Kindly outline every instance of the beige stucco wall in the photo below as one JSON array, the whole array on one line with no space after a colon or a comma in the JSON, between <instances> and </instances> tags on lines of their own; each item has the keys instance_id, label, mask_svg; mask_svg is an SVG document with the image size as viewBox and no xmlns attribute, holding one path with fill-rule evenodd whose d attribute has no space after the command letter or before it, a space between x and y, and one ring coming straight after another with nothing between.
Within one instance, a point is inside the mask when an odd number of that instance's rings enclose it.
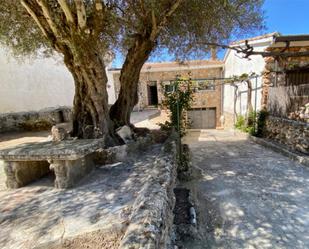
<instances>
[{"instance_id":1,"label":"beige stucco wall","mask_svg":"<svg viewBox=\"0 0 309 249\"><path fill-rule=\"evenodd\" d=\"M49 58L24 58L21 60L16 60L4 49L0 47L0 113L27 111L35 111L50 107L65 106L72 106L74 94L74 84L72 76L64 65L60 54ZM107 89L109 93L109 103L114 103L115 97L113 83L109 83Z\"/></svg>"}]
</instances>

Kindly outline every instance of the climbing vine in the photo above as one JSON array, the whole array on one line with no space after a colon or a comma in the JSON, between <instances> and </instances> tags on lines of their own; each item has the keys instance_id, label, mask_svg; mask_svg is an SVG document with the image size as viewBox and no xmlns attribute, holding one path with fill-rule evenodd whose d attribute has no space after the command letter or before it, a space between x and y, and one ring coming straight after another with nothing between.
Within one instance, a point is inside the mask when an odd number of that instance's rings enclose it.
<instances>
[{"instance_id":1,"label":"climbing vine","mask_svg":"<svg viewBox=\"0 0 309 249\"><path fill-rule=\"evenodd\" d=\"M191 108L193 100L193 92L194 94L191 78L186 78L177 76L175 81L171 81L169 85L162 85L162 89L164 89L164 100L162 101L162 105L167 108L170 112L170 120L160 126L164 129L169 129L173 128L182 136L184 136L187 125L185 114L186 111Z\"/></svg>"}]
</instances>

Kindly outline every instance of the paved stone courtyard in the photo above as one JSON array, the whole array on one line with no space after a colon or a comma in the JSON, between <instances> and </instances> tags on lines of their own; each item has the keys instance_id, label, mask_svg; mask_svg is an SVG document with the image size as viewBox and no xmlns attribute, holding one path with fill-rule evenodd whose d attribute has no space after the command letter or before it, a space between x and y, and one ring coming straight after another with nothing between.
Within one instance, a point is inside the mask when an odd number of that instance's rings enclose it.
<instances>
[{"instance_id":1,"label":"paved stone courtyard","mask_svg":"<svg viewBox=\"0 0 309 249\"><path fill-rule=\"evenodd\" d=\"M98 243L102 243L89 248L115 248L107 246L108 240L117 242L117 236L122 236L121 231L126 227L131 211L131 207L137 196L149 177L156 169L152 166L158 155L162 146L158 146L151 149L151 156L141 156L137 159L97 167L90 175L84 178L76 188L65 190L54 189L53 185L52 176L37 181L25 187L13 190L0 190L0 225L1 229L0 244L0 248L35 248L41 246L48 248L45 243L53 241L58 241L88 233L100 231L102 237L106 241L95 241ZM66 248L76 248L74 247L63 247Z\"/></svg>"},{"instance_id":2,"label":"paved stone courtyard","mask_svg":"<svg viewBox=\"0 0 309 249\"><path fill-rule=\"evenodd\" d=\"M193 242L189 241L186 247L191 249L202 248L233 248L237 249L246 248L309 248L309 169L279 154L247 140L245 136L241 134L225 131L207 130L203 132L190 132L184 141L189 144L193 157L193 165L201 168L203 173L200 180L190 183L198 201L198 225L202 240Z\"/></svg>"},{"instance_id":3,"label":"paved stone courtyard","mask_svg":"<svg viewBox=\"0 0 309 249\"><path fill-rule=\"evenodd\" d=\"M136 198L140 196L141 190L145 191L145 184L150 182L149 178L157 174L163 177L164 168L167 163L156 163L160 156L162 145L154 145L147 154L144 150L138 153L138 157L127 157L126 161L105 165L97 165L96 169L81 181L75 188L64 190L54 188L53 183L54 178L52 174L22 188L11 190L6 189L3 168L3 161L0 160L0 248L24 249L37 248L101 248L117 248L129 224ZM46 141L50 133L46 132L30 132L2 134L0 138L0 149L8 148L22 143ZM137 126L146 122L155 126L157 118L150 117L157 112L152 110L133 114L133 121ZM49 244L53 241L60 242L61 246ZM159 180L163 183L161 177L154 177L155 181ZM164 166L160 171L158 165Z\"/></svg>"}]
</instances>

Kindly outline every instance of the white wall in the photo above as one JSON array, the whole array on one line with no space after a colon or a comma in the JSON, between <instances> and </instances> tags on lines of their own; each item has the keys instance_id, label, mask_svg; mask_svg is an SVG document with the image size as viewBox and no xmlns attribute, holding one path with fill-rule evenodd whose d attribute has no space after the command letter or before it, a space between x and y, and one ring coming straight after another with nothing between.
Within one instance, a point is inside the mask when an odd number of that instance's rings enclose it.
<instances>
[{"instance_id":1,"label":"white wall","mask_svg":"<svg viewBox=\"0 0 309 249\"><path fill-rule=\"evenodd\" d=\"M72 106L74 94L74 83L71 75L64 65L61 56L55 56L51 58L41 58L31 59L27 58L20 61L16 60L2 48L0 48L0 113L27 111L34 111L50 107L65 106ZM113 81L108 83L109 87L107 89L109 96L109 103L112 104L115 100L115 94Z\"/></svg>"},{"instance_id":2,"label":"white wall","mask_svg":"<svg viewBox=\"0 0 309 249\"><path fill-rule=\"evenodd\" d=\"M113 77L113 73L112 72L108 70L109 66L110 68L112 63L111 63L107 66L106 70L108 81L107 87L108 97L108 103L110 104L114 104L116 100L115 86Z\"/></svg>"},{"instance_id":3,"label":"white wall","mask_svg":"<svg viewBox=\"0 0 309 249\"><path fill-rule=\"evenodd\" d=\"M224 72L226 78L234 76L239 76L245 73L248 74L254 73L260 76L265 66L264 58L260 55L256 55L250 56L250 59L240 58L240 54L233 50L229 50L225 58L225 74ZM224 85L224 100L223 98L224 111L233 114L234 112L234 87L230 85ZM239 84L239 96L237 100L237 112L240 114L245 114L247 109L247 89L246 84L242 83L243 84ZM257 99L256 104L257 110L259 110L261 106L261 96L262 77L257 77L257 88L255 88L255 79L251 79L253 89L252 96L252 101L253 109L255 106L255 98ZM270 43L270 41L258 44L254 44L254 51L263 51Z\"/></svg>"}]
</instances>

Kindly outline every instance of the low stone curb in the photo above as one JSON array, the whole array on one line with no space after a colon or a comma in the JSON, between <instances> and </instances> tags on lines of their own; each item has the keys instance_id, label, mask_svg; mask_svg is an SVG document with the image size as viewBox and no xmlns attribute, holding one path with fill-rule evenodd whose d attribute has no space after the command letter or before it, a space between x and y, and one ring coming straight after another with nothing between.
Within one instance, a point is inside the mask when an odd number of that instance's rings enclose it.
<instances>
[{"instance_id":1,"label":"low stone curb","mask_svg":"<svg viewBox=\"0 0 309 249\"><path fill-rule=\"evenodd\" d=\"M170 142L164 146L161 155L155 161L153 174L149 176L146 183L139 193L133 205L130 219L128 227L122 240L119 249L163 249L167 247L170 238L173 222L173 211L175 203L175 198L173 190L175 186L177 174L176 153L176 147L174 142Z\"/></svg>"},{"instance_id":2,"label":"low stone curb","mask_svg":"<svg viewBox=\"0 0 309 249\"><path fill-rule=\"evenodd\" d=\"M282 146L269 142L271 141L266 141L265 139L252 136L248 134L247 134L249 139L261 145L271 149L283 155L288 157L293 160L301 164L309 167L309 156L305 156L299 155L295 153L288 150L288 149L282 147Z\"/></svg>"}]
</instances>

